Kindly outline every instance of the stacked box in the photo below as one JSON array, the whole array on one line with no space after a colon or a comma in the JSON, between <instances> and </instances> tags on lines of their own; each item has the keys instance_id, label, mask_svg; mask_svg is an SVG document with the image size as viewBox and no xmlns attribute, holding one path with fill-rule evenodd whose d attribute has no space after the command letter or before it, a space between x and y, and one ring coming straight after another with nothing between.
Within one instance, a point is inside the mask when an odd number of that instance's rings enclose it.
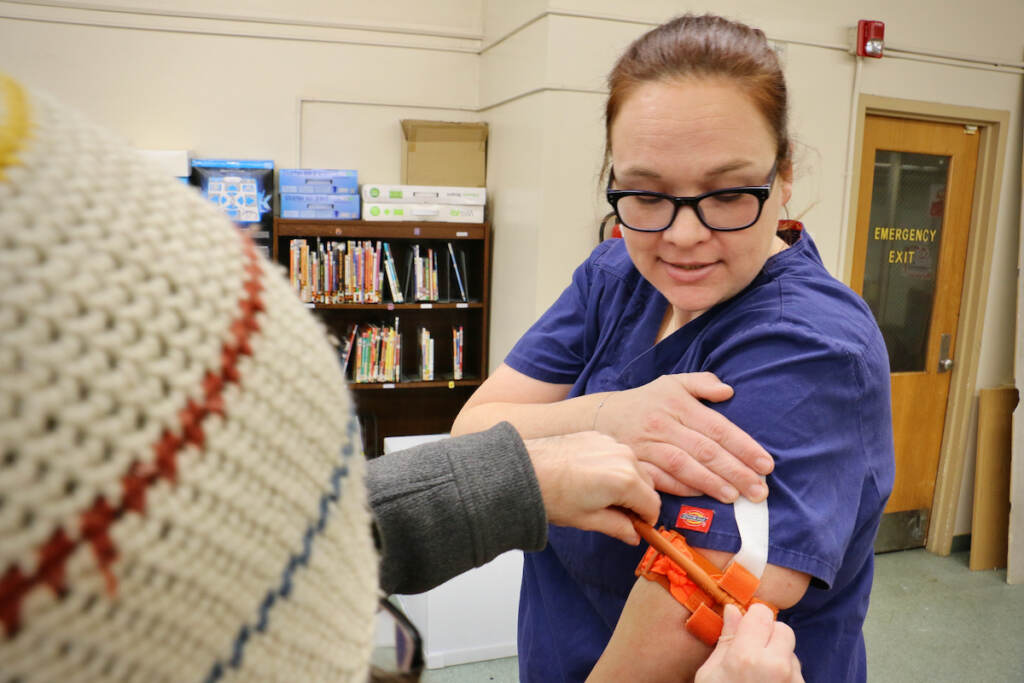
<instances>
[{"instance_id":1,"label":"stacked box","mask_svg":"<svg viewBox=\"0 0 1024 683\"><path fill-rule=\"evenodd\" d=\"M279 192L283 194L358 194L358 175L356 170L312 169L280 169L278 178Z\"/></svg>"},{"instance_id":2,"label":"stacked box","mask_svg":"<svg viewBox=\"0 0 1024 683\"><path fill-rule=\"evenodd\" d=\"M328 219L339 220L357 220L360 215L360 200L357 171L349 169L282 169L279 173L278 182L281 204L280 214L282 218Z\"/></svg>"},{"instance_id":3,"label":"stacked box","mask_svg":"<svg viewBox=\"0 0 1024 683\"><path fill-rule=\"evenodd\" d=\"M486 202L486 189L477 187L365 184L361 187L364 202L391 203L449 204L457 205L484 206Z\"/></svg>"},{"instance_id":4,"label":"stacked box","mask_svg":"<svg viewBox=\"0 0 1024 683\"><path fill-rule=\"evenodd\" d=\"M339 220L358 220L360 215L360 197L355 194L322 194L282 193L280 197L282 218L328 219Z\"/></svg>"},{"instance_id":5,"label":"stacked box","mask_svg":"<svg viewBox=\"0 0 1024 683\"><path fill-rule=\"evenodd\" d=\"M190 184L198 187L202 194L215 203L241 228L249 234L264 253L269 254L271 229L273 217L273 178L274 162L270 160L224 159L191 159Z\"/></svg>"},{"instance_id":6,"label":"stacked box","mask_svg":"<svg viewBox=\"0 0 1024 683\"><path fill-rule=\"evenodd\" d=\"M374 221L405 221L479 223L484 222L486 195L486 188L455 186L396 185L364 184L362 188L363 206L363 220Z\"/></svg>"},{"instance_id":7,"label":"stacked box","mask_svg":"<svg viewBox=\"0 0 1024 683\"><path fill-rule=\"evenodd\" d=\"M364 203L363 208L363 220L370 221L401 221L436 222L484 223L484 206L469 206L430 204L408 204Z\"/></svg>"}]
</instances>

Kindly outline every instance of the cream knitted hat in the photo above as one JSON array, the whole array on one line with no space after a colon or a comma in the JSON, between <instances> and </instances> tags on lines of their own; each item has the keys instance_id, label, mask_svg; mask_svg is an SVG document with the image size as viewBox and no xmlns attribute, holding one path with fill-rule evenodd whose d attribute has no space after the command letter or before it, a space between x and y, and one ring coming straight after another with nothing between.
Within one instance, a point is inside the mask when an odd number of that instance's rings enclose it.
<instances>
[{"instance_id":1,"label":"cream knitted hat","mask_svg":"<svg viewBox=\"0 0 1024 683\"><path fill-rule=\"evenodd\" d=\"M372 546L359 435L341 370L321 328L289 290L283 277L224 216L193 190L148 168L135 153L53 101L0 75L0 680L25 681L322 681L366 681L377 597L377 559Z\"/></svg>"}]
</instances>

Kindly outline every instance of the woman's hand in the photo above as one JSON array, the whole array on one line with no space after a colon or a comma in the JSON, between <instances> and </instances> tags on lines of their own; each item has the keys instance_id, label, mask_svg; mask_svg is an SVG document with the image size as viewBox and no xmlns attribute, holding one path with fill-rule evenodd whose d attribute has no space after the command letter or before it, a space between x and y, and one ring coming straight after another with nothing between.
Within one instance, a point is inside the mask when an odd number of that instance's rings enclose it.
<instances>
[{"instance_id":1,"label":"woman's hand","mask_svg":"<svg viewBox=\"0 0 1024 683\"><path fill-rule=\"evenodd\" d=\"M711 655L696 673L695 683L803 683L800 663L794 654L795 640L793 631L786 625L774 620L770 609L755 602L742 617L738 610L730 605L725 608L723 629L719 641Z\"/></svg>"},{"instance_id":2,"label":"woman's hand","mask_svg":"<svg viewBox=\"0 0 1024 683\"><path fill-rule=\"evenodd\" d=\"M684 496L706 494L723 502L733 502L740 493L756 502L767 496L767 489L759 474L769 474L773 468L772 458L757 442L719 413L701 403L701 399L719 403L732 397L734 391L710 372L665 375L639 388L605 394L595 413L594 428L631 447L648 469L657 489L668 493Z\"/></svg>"},{"instance_id":3,"label":"woman's hand","mask_svg":"<svg viewBox=\"0 0 1024 683\"><path fill-rule=\"evenodd\" d=\"M601 532L634 545L641 541L631 522L620 508L630 509L649 523L655 523L662 503L654 489L650 475L644 469L632 450L609 437L595 432L583 432L568 435L529 439L525 443L538 480L549 523Z\"/></svg>"}]
</instances>

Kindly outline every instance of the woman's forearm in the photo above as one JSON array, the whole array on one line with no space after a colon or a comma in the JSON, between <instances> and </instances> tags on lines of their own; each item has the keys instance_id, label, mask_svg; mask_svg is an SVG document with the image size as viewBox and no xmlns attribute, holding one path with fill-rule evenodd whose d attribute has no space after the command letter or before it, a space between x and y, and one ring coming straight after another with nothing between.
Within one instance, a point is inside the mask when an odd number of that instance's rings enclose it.
<instances>
[{"instance_id":1,"label":"woman's forearm","mask_svg":"<svg viewBox=\"0 0 1024 683\"><path fill-rule=\"evenodd\" d=\"M593 430L599 410L604 399L610 392L606 392L550 402L538 403L491 402L470 400L459 414L453 424L451 434L458 435L481 431L503 421L511 423L523 438L537 438Z\"/></svg>"}]
</instances>

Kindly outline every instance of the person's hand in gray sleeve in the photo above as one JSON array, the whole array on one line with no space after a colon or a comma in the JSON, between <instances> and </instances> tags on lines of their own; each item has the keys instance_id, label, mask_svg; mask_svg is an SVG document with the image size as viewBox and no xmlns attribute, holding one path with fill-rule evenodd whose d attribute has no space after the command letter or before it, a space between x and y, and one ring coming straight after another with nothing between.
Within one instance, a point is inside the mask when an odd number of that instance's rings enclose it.
<instances>
[{"instance_id":1,"label":"person's hand in gray sleeve","mask_svg":"<svg viewBox=\"0 0 1024 683\"><path fill-rule=\"evenodd\" d=\"M526 440L525 444L539 485L548 521L553 524L600 532L634 545L640 543L640 538L623 509L628 509L652 525L656 522L661 502L653 487L652 477L640 466L639 460L630 448L601 433L591 431L572 434Z\"/></svg>"},{"instance_id":2,"label":"person's hand in gray sleeve","mask_svg":"<svg viewBox=\"0 0 1024 683\"><path fill-rule=\"evenodd\" d=\"M636 545L640 540L623 508L650 522L656 521L661 502L648 476L631 449L596 431L523 441L511 424L501 423L486 431L437 441L369 460L367 483L381 556L380 585L385 592L415 593L429 589L508 550L538 551L547 543L547 522L598 531Z\"/></svg>"}]
</instances>

